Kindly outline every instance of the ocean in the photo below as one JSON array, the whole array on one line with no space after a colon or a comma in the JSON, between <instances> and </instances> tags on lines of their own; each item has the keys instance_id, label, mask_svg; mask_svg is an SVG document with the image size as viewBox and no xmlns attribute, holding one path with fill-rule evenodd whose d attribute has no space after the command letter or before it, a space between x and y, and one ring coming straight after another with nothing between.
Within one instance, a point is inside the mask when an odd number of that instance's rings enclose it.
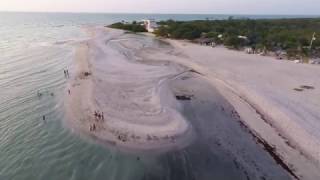
<instances>
[{"instance_id":1,"label":"ocean","mask_svg":"<svg viewBox=\"0 0 320 180\"><path fill-rule=\"evenodd\" d=\"M75 135L63 125L64 119L63 96L65 92L66 81L62 70L70 66L74 53L73 43L88 38L83 28L92 25L105 25L123 20L127 21L151 18L158 20L175 19L173 20L226 19L231 15L186 15L144 14L87 14L65 13L8 13L2 12L0 16L0 180L84 180L93 179L97 180L108 179L128 179L132 180L139 179L171 179L162 174L169 170L164 166L159 166L157 158L149 158L143 163L137 160L136 156L119 152L99 145L85 138ZM236 18L281 18L302 17L306 16L239 16L235 15ZM188 176L181 176L178 171L176 177L186 177L183 179L192 179Z\"/></svg>"}]
</instances>

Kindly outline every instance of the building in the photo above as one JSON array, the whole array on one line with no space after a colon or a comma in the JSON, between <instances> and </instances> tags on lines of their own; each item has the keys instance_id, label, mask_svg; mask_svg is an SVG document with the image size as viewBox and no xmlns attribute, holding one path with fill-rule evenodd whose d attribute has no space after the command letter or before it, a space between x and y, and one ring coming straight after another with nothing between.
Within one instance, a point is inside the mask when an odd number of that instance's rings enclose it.
<instances>
[{"instance_id":1,"label":"building","mask_svg":"<svg viewBox=\"0 0 320 180\"><path fill-rule=\"evenodd\" d=\"M146 20L142 20L143 24L148 32L154 32L158 27L158 26L155 20L153 19L148 19Z\"/></svg>"},{"instance_id":2,"label":"building","mask_svg":"<svg viewBox=\"0 0 320 180\"><path fill-rule=\"evenodd\" d=\"M253 48L251 47L246 47L245 50L246 53L249 54L255 54L255 52Z\"/></svg>"},{"instance_id":3,"label":"building","mask_svg":"<svg viewBox=\"0 0 320 180\"><path fill-rule=\"evenodd\" d=\"M241 39L248 40L248 37L239 35L238 38Z\"/></svg>"},{"instance_id":4,"label":"building","mask_svg":"<svg viewBox=\"0 0 320 180\"><path fill-rule=\"evenodd\" d=\"M216 46L215 39L213 38L201 38L199 39L198 39L194 42L200 43L198 44L203 45L215 47Z\"/></svg>"}]
</instances>

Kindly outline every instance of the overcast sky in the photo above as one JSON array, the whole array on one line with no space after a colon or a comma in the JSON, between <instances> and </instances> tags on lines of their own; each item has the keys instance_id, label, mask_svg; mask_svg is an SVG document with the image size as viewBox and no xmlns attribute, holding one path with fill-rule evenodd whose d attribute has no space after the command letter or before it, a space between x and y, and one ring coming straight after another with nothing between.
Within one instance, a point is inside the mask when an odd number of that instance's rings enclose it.
<instances>
[{"instance_id":1,"label":"overcast sky","mask_svg":"<svg viewBox=\"0 0 320 180\"><path fill-rule=\"evenodd\" d=\"M320 0L0 0L0 11L17 11L66 12L116 12L139 13L173 13L218 14L279 14L320 15Z\"/></svg>"}]
</instances>

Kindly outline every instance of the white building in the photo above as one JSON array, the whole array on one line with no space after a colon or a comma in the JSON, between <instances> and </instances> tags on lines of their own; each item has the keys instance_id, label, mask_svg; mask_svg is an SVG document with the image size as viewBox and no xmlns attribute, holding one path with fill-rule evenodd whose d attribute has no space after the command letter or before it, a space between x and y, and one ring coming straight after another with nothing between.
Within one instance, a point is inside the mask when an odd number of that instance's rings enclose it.
<instances>
[{"instance_id":1,"label":"white building","mask_svg":"<svg viewBox=\"0 0 320 180\"><path fill-rule=\"evenodd\" d=\"M248 38L249 37L239 35L238 38L241 39L247 40Z\"/></svg>"},{"instance_id":2,"label":"white building","mask_svg":"<svg viewBox=\"0 0 320 180\"><path fill-rule=\"evenodd\" d=\"M153 19L148 19L146 20L142 20L143 23L148 32L154 32L157 28L158 26L155 20Z\"/></svg>"}]
</instances>

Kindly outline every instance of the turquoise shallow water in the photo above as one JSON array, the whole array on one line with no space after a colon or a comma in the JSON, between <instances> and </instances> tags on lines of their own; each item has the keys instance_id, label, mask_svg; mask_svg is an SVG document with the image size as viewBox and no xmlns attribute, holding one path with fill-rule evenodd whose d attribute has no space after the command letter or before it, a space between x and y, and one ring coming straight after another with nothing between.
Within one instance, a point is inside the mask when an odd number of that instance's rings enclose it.
<instances>
[{"instance_id":1,"label":"turquoise shallow water","mask_svg":"<svg viewBox=\"0 0 320 180\"><path fill-rule=\"evenodd\" d=\"M64 112L62 99L66 82L63 75L63 70L69 66L73 57L72 42L87 38L82 28L87 25L103 25L122 20L137 20L150 17L160 20L172 18L181 20L204 19L208 17L212 19L225 18L229 15L150 15L136 14L132 15L124 14L56 14L34 13L0 13L0 180L59 180L118 179L192 179L186 161L185 151L163 157L144 157L140 160L136 155L130 155L111 150L76 136L63 126ZM39 90L43 94L40 98L36 95ZM42 115L46 115L46 121L42 120ZM236 172L229 175L236 178ZM230 169L229 164L225 166Z\"/></svg>"},{"instance_id":2,"label":"turquoise shallow water","mask_svg":"<svg viewBox=\"0 0 320 180\"><path fill-rule=\"evenodd\" d=\"M75 15L69 15L65 16L49 14L0 14L0 124L0 180L35 180L50 179L54 180L61 179L106 179L127 179L128 174L133 178L139 175L141 167L130 165L130 162L136 160L125 155L112 151L83 139L73 134L63 126L64 112L62 99L66 82L62 73L65 68L69 66L73 56L73 49L71 44L64 41L76 41L87 37L81 28L85 24L90 24L90 20L82 19ZM39 90L43 94L40 98L36 95ZM42 120L42 115L46 115L46 121ZM110 18L103 21L99 21L110 23ZM122 173L117 172L120 165ZM93 24L100 24L97 19Z\"/></svg>"}]
</instances>

